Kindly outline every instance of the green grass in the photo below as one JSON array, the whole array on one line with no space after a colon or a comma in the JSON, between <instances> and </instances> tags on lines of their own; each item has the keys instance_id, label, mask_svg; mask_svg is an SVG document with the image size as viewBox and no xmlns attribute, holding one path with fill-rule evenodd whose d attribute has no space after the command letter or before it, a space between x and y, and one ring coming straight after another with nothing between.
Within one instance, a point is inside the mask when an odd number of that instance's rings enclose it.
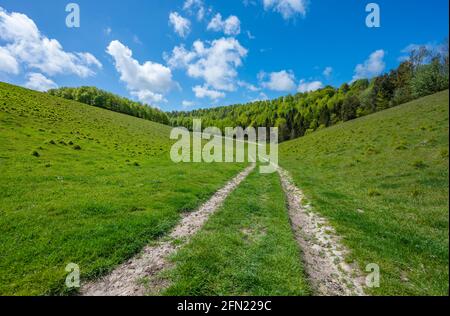
<instances>
[{"instance_id":1,"label":"green grass","mask_svg":"<svg viewBox=\"0 0 450 316\"><path fill-rule=\"evenodd\" d=\"M193 210L245 166L237 164L175 164L171 162L169 154L171 143L169 139L170 127L13 86L0 83L0 295L69 294L64 285L66 264L73 262L79 264L83 278L93 278L106 273L118 264L135 254L146 244L169 231L178 221L182 212Z\"/></svg>"},{"instance_id":2,"label":"green grass","mask_svg":"<svg viewBox=\"0 0 450 316\"><path fill-rule=\"evenodd\" d=\"M170 159L169 127L151 122L0 83L0 295L71 294L64 286L66 264L73 262L79 265L84 279L92 279L104 274L135 254L145 245L168 232L179 221L181 213L193 210L243 168L244 164L173 164ZM329 219L351 252L347 260L357 262L363 271L368 263L377 263L381 269L381 287L368 291L375 295L448 295L449 225L448 174L448 90L398 107L314 133L303 138L280 145L280 164L290 172L316 210ZM284 197L277 175L260 175L256 170L229 197L220 211L213 215L204 228L173 259L176 267L166 275L172 282L165 295L310 295L309 288L305 281L298 248L291 231Z\"/></svg>"},{"instance_id":3,"label":"green grass","mask_svg":"<svg viewBox=\"0 0 450 316\"><path fill-rule=\"evenodd\" d=\"M208 295L308 295L310 292L303 276L299 250L292 233L286 208L286 204L278 176L276 174L262 175L256 170L228 197L223 206L210 219L202 230L184 247L173 257L175 268L167 274L172 285L163 293L167 295L193 295L197 296Z\"/></svg>"},{"instance_id":4,"label":"green grass","mask_svg":"<svg viewBox=\"0 0 450 316\"><path fill-rule=\"evenodd\" d=\"M344 238L344 243L353 251L348 260L358 262L362 270L370 263L377 263L381 269L381 287L368 291L375 295L448 295L449 279L449 220L448 193L449 167L448 152L449 140L448 119L449 105L448 90L440 93L382 112L318 132L303 138L285 143L280 146L280 164L292 173L296 182L304 191L316 210L328 218Z\"/></svg>"}]
</instances>

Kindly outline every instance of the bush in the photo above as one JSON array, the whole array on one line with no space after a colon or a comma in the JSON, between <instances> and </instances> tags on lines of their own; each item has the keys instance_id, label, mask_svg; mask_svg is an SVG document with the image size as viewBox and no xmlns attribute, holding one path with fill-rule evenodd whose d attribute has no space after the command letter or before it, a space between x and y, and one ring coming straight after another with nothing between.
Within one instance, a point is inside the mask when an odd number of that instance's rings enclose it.
<instances>
[{"instance_id":1,"label":"bush","mask_svg":"<svg viewBox=\"0 0 450 316\"><path fill-rule=\"evenodd\" d=\"M421 97L425 96L447 89L449 84L449 79L444 70L442 66L438 60L434 60L431 64L424 65L420 65L417 69L411 81L411 87L412 93L414 97Z\"/></svg>"}]
</instances>

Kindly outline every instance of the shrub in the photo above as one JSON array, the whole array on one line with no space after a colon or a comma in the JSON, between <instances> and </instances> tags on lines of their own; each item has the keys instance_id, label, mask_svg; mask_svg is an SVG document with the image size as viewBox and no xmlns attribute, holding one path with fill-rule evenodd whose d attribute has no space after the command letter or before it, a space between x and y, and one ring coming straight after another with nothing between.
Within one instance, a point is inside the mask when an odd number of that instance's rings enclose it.
<instances>
[{"instance_id":1,"label":"shrub","mask_svg":"<svg viewBox=\"0 0 450 316\"><path fill-rule=\"evenodd\" d=\"M414 97L421 97L432 94L445 89L448 88L449 80L448 75L446 75L442 68L438 60L434 60L431 64L422 65L418 67L411 81L411 89Z\"/></svg>"}]
</instances>

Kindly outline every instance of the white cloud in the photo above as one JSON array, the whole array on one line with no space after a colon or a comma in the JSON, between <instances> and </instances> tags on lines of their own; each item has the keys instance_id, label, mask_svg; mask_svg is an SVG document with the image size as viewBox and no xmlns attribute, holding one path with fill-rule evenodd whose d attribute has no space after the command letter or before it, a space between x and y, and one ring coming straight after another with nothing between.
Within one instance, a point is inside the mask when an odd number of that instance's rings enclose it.
<instances>
[{"instance_id":1,"label":"white cloud","mask_svg":"<svg viewBox=\"0 0 450 316\"><path fill-rule=\"evenodd\" d=\"M437 46L431 43L426 43L428 44L410 44L401 51L403 53L408 53L408 54L414 51L414 50L418 50L423 47L431 51L435 50L437 47Z\"/></svg>"},{"instance_id":2,"label":"white cloud","mask_svg":"<svg viewBox=\"0 0 450 316\"><path fill-rule=\"evenodd\" d=\"M310 92L315 91L322 88L323 87L323 83L319 81L306 82L305 80L301 80L299 85L297 91L302 93L306 92Z\"/></svg>"},{"instance_id":3,"label":"white cloud","mask_svg":"<svg viewBox=\"0 0 450 316\"><path fill-rule=\"evenodd\" d=\"M166 54L165 58L169 66L173 68L185 68L189 77L203 79L207 85L217 90L232 91L236 90L235 79L238 74L236 68L242 65L242 59L247 55L247 51L235 38L223 38L212 41L212 43L205 43L199 40L194 43L191 51L186 50L183 46L178 46L174 48L171 55Z\"/></svg>"},{"instance_id":4,"label":"white cloud","mask_svg":"<svg viewBox=\"0 0 450 316\"><path fill-rule=\"evenodd\" d=\"M184 38L185 37L190 33L191 28L191 24L189 20L183 17L177 12L171 12L169 16L169 24L173 26L174 30L179 36Z\"/></svg>"},{"instance_id":5,"label":"white cloud","mask_svg":"<svg viewBox=\"0 0 450 316\"><path fill-rule=\"evenodd\" d=\"M241 87L245 88L250 91L255 92L260 90L259 88L254 85L244 81L238 81L237 83L239 87Z\"/></svg>"},{"instance_id":6,"label":"white cloud","mask_svg":"<svg viewBox=\"0 0 450 316\"><path fill-rule=\"evenodd\" d=\"M260 80L265 79L268 75L269 81L262 82L262 86L269 89L274 91L285 92L291 91L296 89L295 78L294 73L283 70L279 72L273 72L269 74L261 73L258 76Z\"/></svg>"},{"instance_id":7,"label":"white cloud","mask_svg":"<svg viewBox=\"0 0 450 316\"><path fill-rule=\"evenodd\" d=\"M193 60L197 57L197 53L194 51L187 51L183 44L179 46L176 46L172 51L172 55L170 55L166 53L162 54L167 63L169 67L173 69L180 68L187 68L192 61Z\"/></svg>"},{"instance_id":8,"label":"white cloud","mask_svg":"<svg viewBox=\"0 0 450 316\"><path fill-rule=\"evenodd\" d=\"M203 1L201 0L186 0L183 5L183 10L187 10L191 9L195 7L198 7L203 6Z\"/></svg>"},{"instance_id":9,"label":"white cloud","mask_svg":"<svg viewBox=\"0 0 450 316\"><path fill-rule=\"evenodd\" d=\"M200 7L198 10L197 15L197 19L198 21L202 21L205 16L206 12L205 13L205 9L204 7Z\"/></svg>"},{"instance_id":10,"label":"white cloud","mask_svg":"<svg viewBox=\"0 0 450 316\"><path fill-rule=\"evenodd\" d=\"M257 98L254 99L250 102L256 102L269 100L268 96L264 93L262 92L260 92Z\"/></svg>"},{"instance_id":11,"label":"white cloud","mask_svg":"<svg viewBox=\"0 0 450 316\"><path fill-rule=\"evenodd\" d=\"M44 76L43 74L39 73L30 73L25 77L27 77L27 81L24 86L30 89L36 90L39 91L48 91L46 90L57 88L57 87L56 83Z\"/></svg>"},{"instance_id":12,"label":"white cloud","mask_svg":"<svg viewBox=\"0 0 450 316\"><path fill-rule=\"evenodd\" d=\"M263 0L264 10L272 10L277 12L281 14L283 18L287 20L296 16L297 15L305 16L307 9L307 0Z\"/></svg>"},{"instance_id":13,"label":"white cloud","mask_svg":"<svg viewBox=\"0 0 450 316\"><path fill-rule=\"evenodd\" d=\"M163 102L167 102L167 100L165 99L163 94L157 93L154 92L148 89L145 89L141 90L131 90L130 93L133 97L134 96L140 101L147 104L158 103Z\"/></svg>"},{"instance_id":14,"label":"white cloud","mask_svg":"<svg viewBox=\"0 0 450 316\"><path fill-rule=\"evenodd\" d=\"M209 23L207 27L208 30L212 30L217 32L222 31L227 35L236 35L240 34L241 30L240 25L241 24L239 18L233 15L228 17L226 20L222 20L222 17L220 13L217 13L212 19Z\"/></svg>"},{"instance_id":15,"label":"white cloud","mask_svg":"<svg viewBox=\"0 0 450 316\"><path fill-rule=\"evenodd\" d=\"M183 6L183 10L189 12L191 15L196 9L196 13L197 19L198 21L202 21L206 14L206 10L204 6L204 4L202 0L186 0Z\"/></svg>"},{"instance_id":16,"label":"white cloud","mask_svg":"<svg viewBox=\"0 0 450 316\"><path fill-rule=\"evenodd\" d=\"M12 56L10 52L6 49L2 47L0 47L0 72L3 72L13 74L18 74L20 70L19 69L19 65L17 61L14 56Z\"/></svg>"},{"instance_id":17,"label":"white cloud","mask_svg":"<svg viewBox=\"0 0 450 316\"><path fill-rule=\"evenodd\" d=\"M427 50L432 54L430 55L439 55L437 54L445 55L446 46L445 48L445 46L441 44L431 43L427 43L425 44L411 44L404 48L404 49L400 52L404 54L397 59L401 62L405 61L409 59L412 52L420 50L421 48L425 48ZM423 60L424 64L430 61L428 57L427 59Z\"/></svg>"},{"instance_id":18,"label":"white cloud","mask_svg":"<svg viewBox=\"0 0 450 316\"><path fill-rule=\"evenodd\" d=\"M132 95L137 97L142 102L148 103L165 101L164 97L164 93L168 92L176 83L172 80L172 73L170 69L160 64L148 61L141 65L139 62L132 57L132 51L120 42L116 40L111 42L107 48L106 52L111 55L114 59L116 69L120 74L120 79L126 83L128 89Z\"/></svg>"},{"instance_id":19,"label":"white cloud","mask_svg":"<svg viewBox=\"0 0 450 316\"><path fill-rule=\"evenodd\" d=\"M207 97L213 100L214 100L225 97L225 93L221 92L216 90L210 89L205 85L201 86L198 85L192 88L192 89L195 94L196 97L199 98L205 98Z\"/></svg>"},{"instance_id":20,"label":"white cloud","mask_svg":"<svg viewBox=\"0 0 450 316\"><path fill-rule=\"evenodd\" d=\"M331 76L333 72L333 68L331 67L326 67L323 72L323 75L327 78L331 77Z\"/></svg>"},{"instance_id":21,"label":"white cloud","mask_svg":"<svg viewBox=\"0 0 450 316\"><path fill-rule=\"evenodd\" d=\"M243 0L243 2L244 6L248 7L249 6L255 6L257 5L256 0Z\"/></svg>"},{"instance_id":22,"label":"white cloud","mask_svg":"<svg viewBox=\"0 0 450 316\"><path fill-rule=\"evenodd\" d=\"M111 35L112 31L112 28L111 27L107 27L104 31L107 36Z\"/></svg>"},{"instance_id":23,"label":"white cloud","mask_svg":"<svg viewBox=\"0 0 450 316\"><path fill-rule=\"evenodd\" d=\"M182 103L183 108L187 108L192 107L195 105L195 102L191 101L183 100Z\"/></svg>"},{"instance_id":24,"label":"white cloud","mask_svg":"<svg viewBox=\"0 0 450 316\"><path fill-rule=\"evenodd\" d=\"M384 50L377 50L371 54L367 60L362 64L357 65L354 72L353 81L360 79L367 78L371 78L380 74L385 70L386 65L384 59L385 54Z\"/></svg>"},{"instance_id":25,"label":"white cloud","mask_svg":"<svg viewBox=\"0 0 450 316\"><path fill-rule=\"evenodd\" d=\"M74 53L64 51L62 45L55 39L50 39L41 34L34 21L24 14L14 12L9 13L0 7L0 40L6 41L6 46L3 47L18 63L23 64L26 68L37 69L48 75L65 74L73 74L84 78L95 74L94 68L101 68L101 64L91 53Z\"/></svg>"}]
</instances>

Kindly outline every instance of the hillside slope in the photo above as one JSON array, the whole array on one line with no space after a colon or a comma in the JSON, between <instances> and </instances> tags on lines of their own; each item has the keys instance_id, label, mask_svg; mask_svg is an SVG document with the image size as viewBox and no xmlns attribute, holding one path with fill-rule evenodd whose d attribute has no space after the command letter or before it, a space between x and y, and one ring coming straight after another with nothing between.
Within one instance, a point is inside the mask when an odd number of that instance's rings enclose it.
<instances>
[{"instance_id":1,"label":"hillside slope","mask_svg":"<svg viewBox=\"0 0 450 316\"><path fill-rule=\"evenodd\" d=\"M6 84L0 84L0 295L65 294L64 280L67 274L65 268L68 263L78 263L83 278L91 278L105 273L137 252L146 244L168 231L179 220L181 212L194 209L237 173L244 166L236 164L175 164L170 159L169 127L140 119Z\"/></svg>"},{"instance_id":2,"label":"hillside slope","mask_svg":"<svg viewBox=\"0 0 450 316\"><path fill-rule=\"evenodd\" d=\"M449 173L448 166L449 125L448 121L449 107L448 90L440 93L353 121L338 125L280 145L280 164L292 173L296 182L304 191L315 210L329 218L344 239L344 243L353 251L349 260L357 260L363 272L369 263L377 263L381 270L381 287L370 289L371 294L382 295L448 295L449 228L448 187Z\"/></svg>"}]
</instances>

